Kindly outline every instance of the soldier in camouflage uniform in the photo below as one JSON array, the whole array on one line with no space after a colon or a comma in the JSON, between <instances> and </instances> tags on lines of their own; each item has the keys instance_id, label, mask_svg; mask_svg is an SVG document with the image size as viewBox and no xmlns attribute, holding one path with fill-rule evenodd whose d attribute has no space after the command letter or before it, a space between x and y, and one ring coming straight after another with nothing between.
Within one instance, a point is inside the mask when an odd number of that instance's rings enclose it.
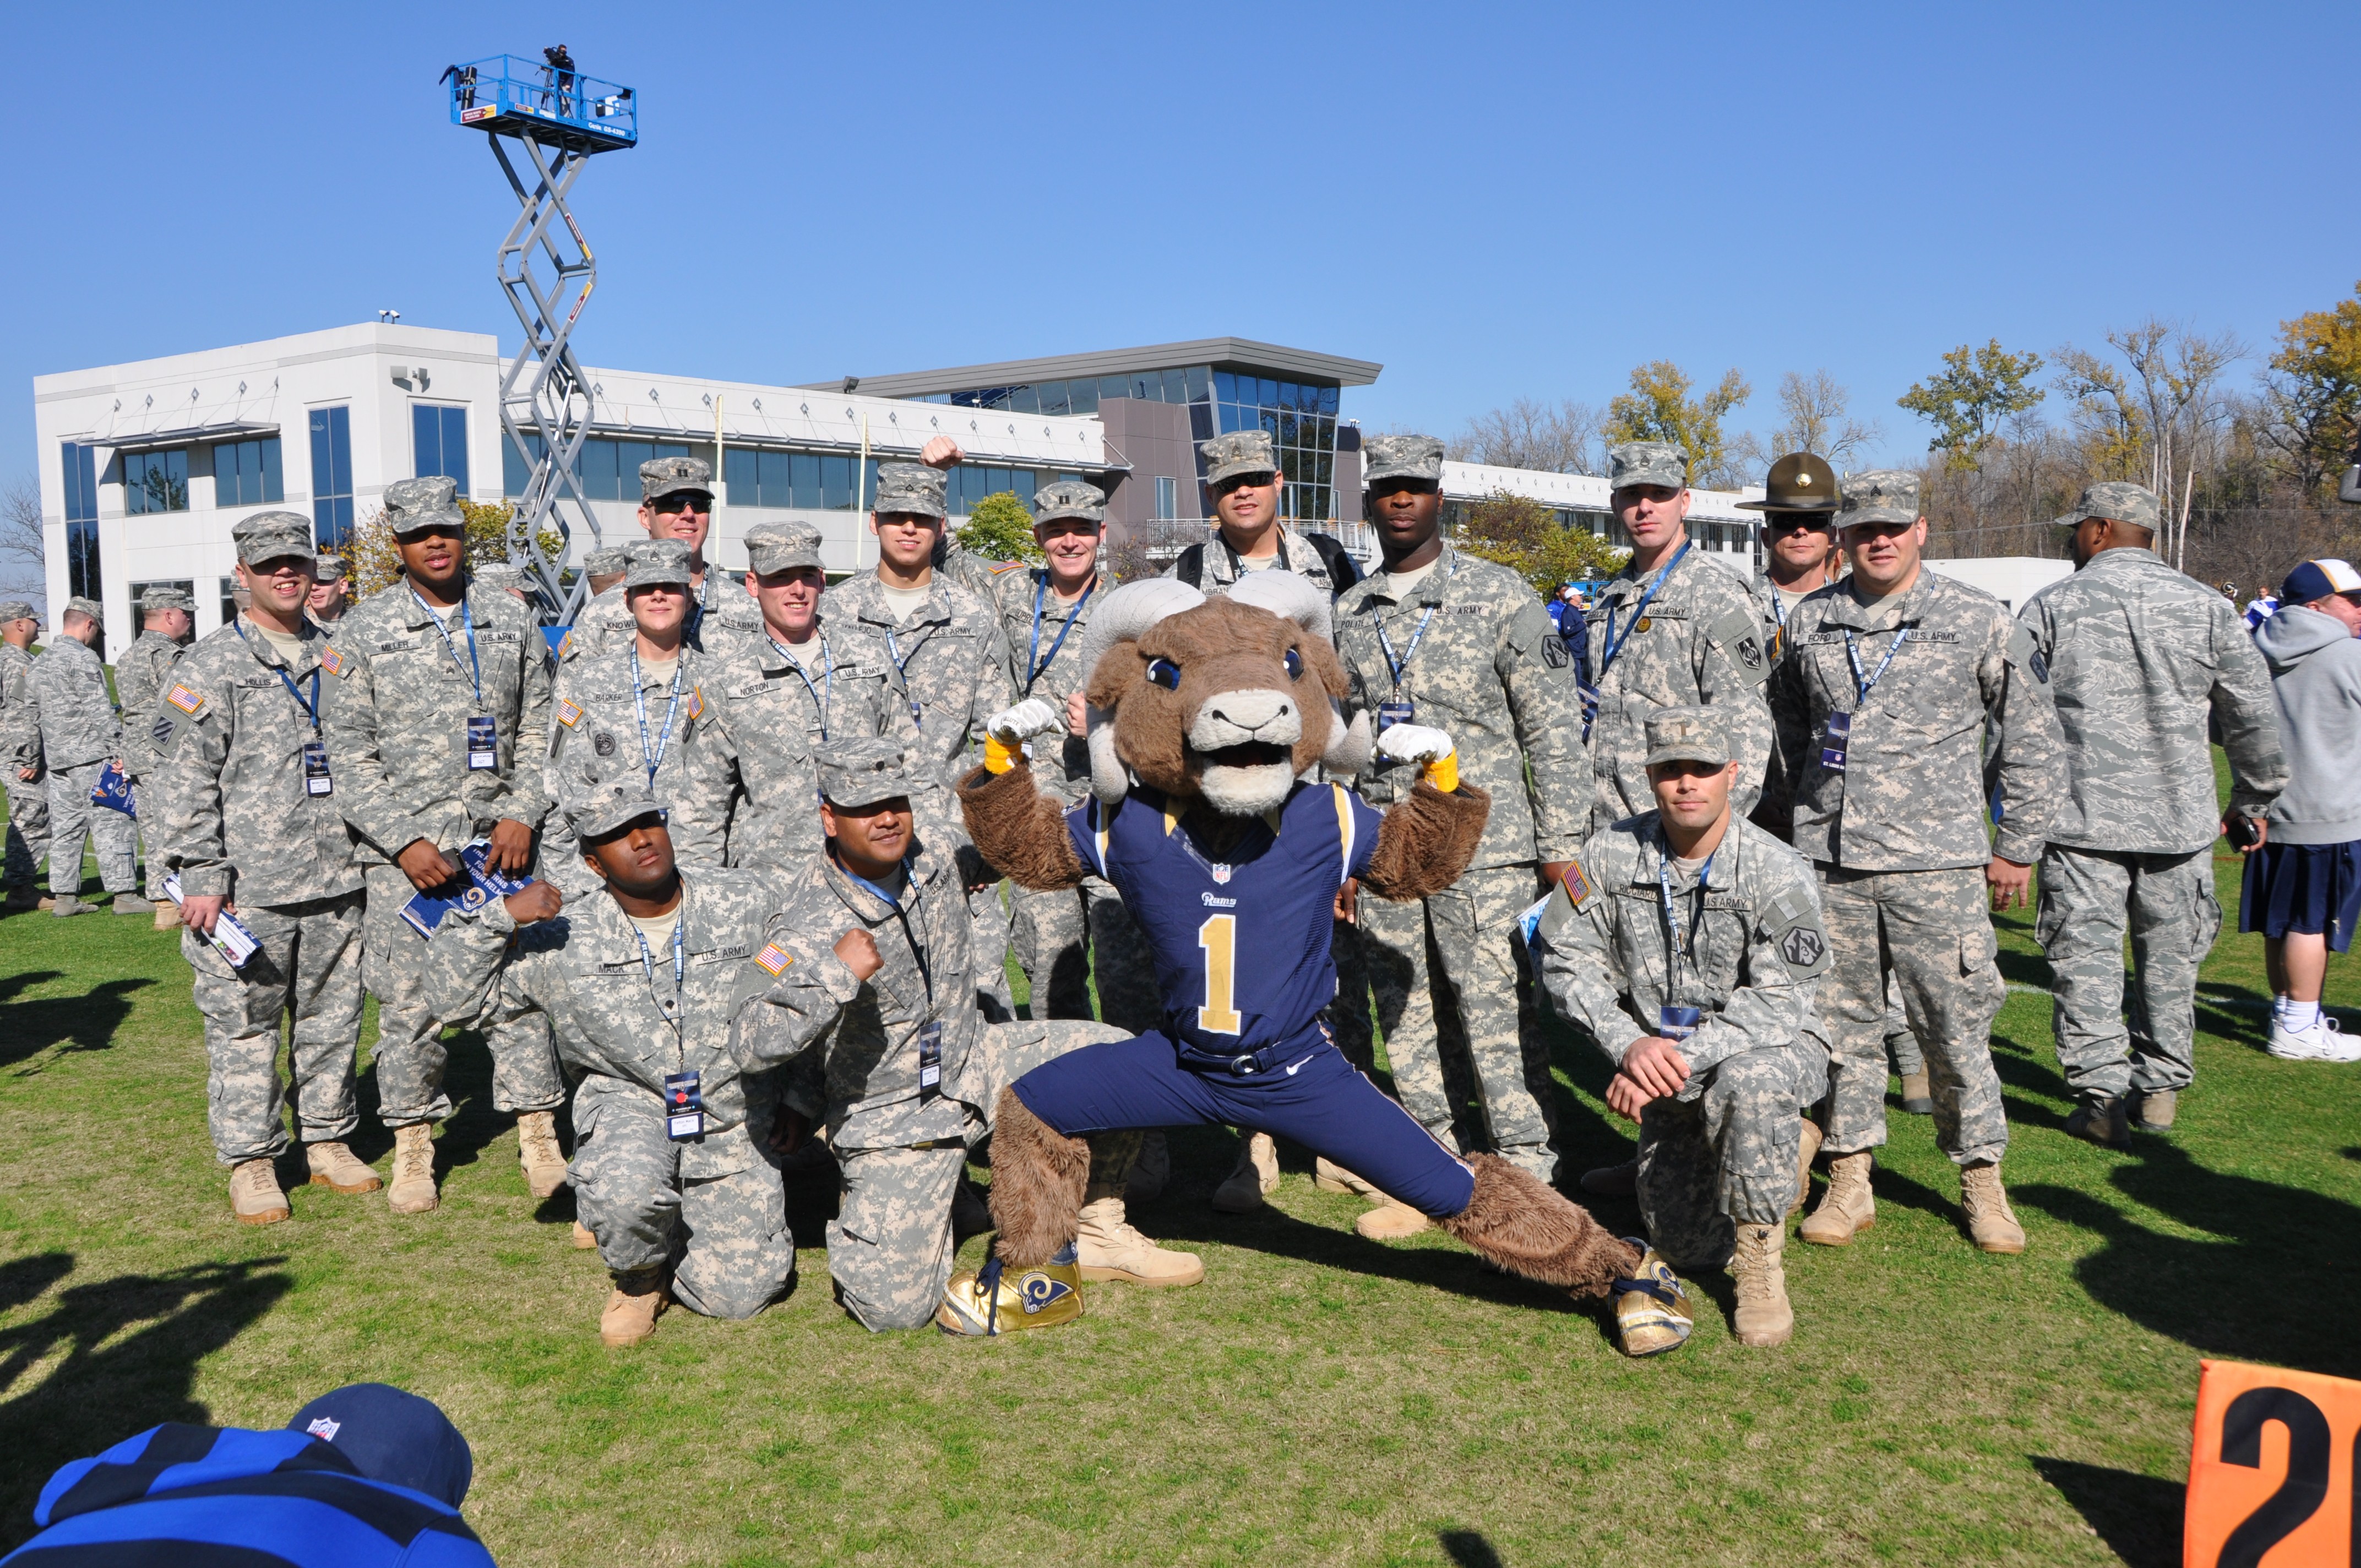
<instances>
[{"instance_id":1,"label":"soldier in camouflage uniform","mask_svg":"<svg viewBox=\"0 0 2361 1568\"><path fill-rule=\"evenodd\" d=\"M354 832L368 887L364 984L379 1000L379 1034L373 1050L382 1117L396 1132L396 1160L388 1199L397 1213L434 1208L432 1127L454 1108L441 1088L446 1055L425 981L428 944L400 915L414 894L465 884L456 856L471 839L489 839L492 861L511 876L532 870L536 831L550 808L541 768L549 748L550 663L546 644L528 610L511 597L468 582L464 572L463 520L447 477L398 481L384 491L387 520L402 559L403 576L340 621L322 664L328 670L328 750L337 770L335 797ZM496 1108L519 1113L521 1162L535 1196L548 1196L565 1179L553 1118L566 1091L545 1027L535 1019L497 1020L488 1028Z\"/></svg>"},{"instance_id":2,"label":"soldier in camouflage uniform","mask_svg":"<svg viewBox=\"0 0 2361 1568\"><path fill-rule=\"evenodd\" d=\"M1728 706L1729 738L1741 765L1735 796L1741 816L1751 811L1761 791L1772 744L1772 726L1762 691L1772 663L1746 585L1691 549L1685 521L1689 501L1685 455L1675 444L1629 441L1609 450L1613 507L1635 543L1631 560L1599 590L1587 616L1588 645L1586 667L1595 686L1586 733L1597 793L1588 826L1592 832L1653 807L1643 767L1645 716L1659 707L1687 705Z\"/></svg>"},{"instance_id":3,"label":"soldier in camouflage uniform","mask_svg":"<svg viewBox=\"0 0 2361 1568\"><path fill-rule=\"evenodd\" d=\"M1047 565L1027 567L1014 563L993 578L995 608L1010 658L1008 675L1018 700L1042 701L1069 723L1061 737L1035 744L1059 746L1059 755L1034 770L1043 790L1070 807L1082 802L1091 785L1088 744L1071 724L1070 700L1084 690L1090 674L1082 661L1091 609L1107 587L1095 564L1104 525L1104 492L1078 480L1062 480L1040 488L1035 498L1034 535L1046 553ZM1133 1035L1160 1026L1161 1010L1149 956L1114 885L1093 875L1073 890L1045 894L1009 884L1017 959L1032 987L1034 1015L1065 1019L1089 1019L1093 977L1104 1019Z\"/></svg>"},{"instance_id":4,"label":"soldier in camouflage uniform","mask_svg":"<svg viewBox=\"0 0 2361 1568\"><path fill-rule=\"evenodd\" d=\"M1213 539L1182 550L1164 575L1189 583L1209 597L1224 597L1246 573L1267 569L1290 570L1336 597L1360 579L1357 568L1332 534L1296 532L1283 525L1279 512L1284 478L1270 433L1260 429L1221 433L1198 444L1206 467L1204 481L1213 499L1215 532Z\"/></svg>"},{"instance_id":5,"label":"soldier in camouflage uniform","mask_svg":"<svg viewBox=\"0 0 2361 1568\"><path fill-rule=\"evenodd\" d=\"M582 572L587 580L588 598L594 599L620 585L628 571L628 554L625 546L612 546L592 551L583 559Z\"/></svg>"},{"instance_id":6,"label":"soldier in camouflage uniform","mask_svg":"<svg viewBox=\"0 0 2361 1568\"><path fill-rule=\"evenodd\" d=\"M911 797L937 776L933 760L884 738L833 747L819 767L831 848L799 872L755 961L776 977L759 1008L739 1021L739 1059L749 1070L775 1066L818 1049L825 1065L828 1135L842 1168L840 1211L827 1231L830 1273L844 1308L872 1332L924 1326L939 1302L957 1245L951 1208L969 1150L987 1137L1001 1089L1042 1061L1083 1045L1122 1036L1121 1030L1084 1021L987 1023L976 1006L975 953L956 864L912 832ZM1093 1145L1091 1198L1099 1199L1129 1164L1136 1134ZM1157 1253L1158 1259L1186 1274L1155 1283L1191 1284L1203 1271L1189 1255Z\"/></svg>"},{"instance_id":7,"label":"soldier in camouflage uniform","mask_svg":"<svg viewBox=\"0 0 2361 1568\"><path fill-rule=\"evenodd\" d=\"M703 649L709 618L744 630L752 627L753 614L725 584L725 573L708 569L704 552L711 526L714 494L711 465L699 457L668 456L647 460L639 466L643 494L637 519L650 539L675 539L688 544L694 602L685 633L689 647ZM634 634L633 620L620 595L598 594L585 604L559 649L560 661L618 649Z\"/></svg>"},{"instance_id":8,"label":"soldier in camouflage uniform","mask_svg":"<svg viewBox=\"0 0 2361 1568\"><path fill-rule=\"evenodd\" d=\"M1517 915L1573 860L1592 799L1579 748L1579 700L1568 652L1534 590L1508 567L1453 549L1440 532L1443 442L1425 435L1373 437L1365 442L1366 504L1384 553L1384 567L1344 594L1335 605L1336 646L1350 685L1348 707L1369 714L1373 733L1411 722L1448 730L1457 745L1461 779L1482 787L1493 799L1480 848L1455 887L1420 901L1359 900L1358 921L1396 1091L1413 1116L1446 1146L1454 1143L1454 1107L1445 1088L1437 1017L1457 1014L1493 1149L1546 1183L1557 1176L1546 1046L1515 952ZM1378 806L1409 795L1420 766L1376 758L1359 790ZM1372 1191L1381 1204L1356 1223L1364 1235L1400 1235L1428 1228L1425 1215Z\"/></svg>"},{"instance_id":9,"label":"soldier in camouflage uniform","mask_svg":"<svg viewBox=\"0 0 2361 1568\"><path fill-rule=\"evenodd\" d=\"M764 922L780 903L781 881L769 872L675 868L658 803L640 773L623 771L566 803L570 834L594 861L601 889L568 903L546 881L443 923L432 945L430 993L438 1011L461 1019L480 1002L492 1010L538 1009L547 1016L566 1061L582 1075L573 1111L577 1142L571 1171L580 1213L614 1279L599 1326L603 1342L619 1347L644 1341L671 1300L706 1316L748 1319L788 1290L796 1262L779 1176L766 1147L774 1101L768 1073L743 1070L731 1036L734 1014L772 976L758 965Z\"/></svg>"},{"instance_id":10,"label":"soldier in camouflage uniform","mask_svg":"<svg viewBox=\"0 0 2361 1568\"><path fill-rule=\"evenodd\" d=\"M54 916L71 916L95 908L80 900L82 850L86 839L94 839L103 884L122 912L148 913L153 906L138 896L133 821L121 813L92 803L91 792L110 762L122 762L126 751L116 711L108 693L104 665L93 648L102 639L100 606L88 598L75 598L69 600L57 636L33 667L32 681L47 770L51 830L49 860Z\"/></svg>"},{"instance_id":11,"label":"soldier in camouflage uniform","mask_svg":"<svg viewBox=\"0 0 2361 1568\"><path fill-rule=\"evenodd\" d=\"M1618 1068L1609 1104L1641 1122L1639 1202L1653 1250L1678 1269L1731 1268L1737 1282L1736 1337L1748 1345L1779 1345L1791 1336L1794 1318L1784 1287L1784 1223L1798 1179L1797 1041L1830 957L1811 872L1791 850L1731 811L1735 770L1719 708L1675 706L1649 716L1645 762L1660 807L1593 835L1551 894L1531 943L1540 984L1564 1016L1584 1027Z\"/></svg>"},{"instance_id":12,"label":"soldier in camouflage uniform","mask_svg":"<svg viewBox=\"0 0 2361 1568\"><path fill-rule=\"evenodd\" d=\"M322 716L325 634L305 616L314 550L312 521L292 511L261 511L234 525L239 576L249 589L249 609L178 660L159 692L147 737L154 746L145 782L158 877L177 876L186 924L180 948L190 965L209 1059L209 1126L218 1159L230 1168L233 1213L243 1223L274 1223L291 1212L273 1168L288 1145L278 1066L282 1015L290 1018L290 1091L312 1182L346 1194L375 1190L382 1182L344 1143L358 1124L354 1071L361 1007L362 874L335 793L345 781L325 744ZM260 944L244 966L235 968L209 938L227 912Z\"/></svg>"},{"instance_id":13,"label":"soldier in camouflage uniform","mask_svg":"<svg viewBox=\"0 0 2361 1568\"><path fill-rule=\"evenodd\" d=\"M605 779L633 773L671 808L665 824L675 857L683 866L723 864L727 799L717 752L717 727L705 693L712 665L709 656L686 644L685 635L692 592L687 545L675 538L642 540L629 547L623 598L635 623L632 636L606 640L602 651L566 661L555 683L544 794L552 801L578 797ZM587 896L601 885L562 822L554 824L544 843L544 875L570 900Z\"/></svg>"},{"instance_id":14,"label":"soldier in camouflage uniform","mask_svg":"<svg viewBox=\"0 0 2361 1568\"><path fill-rule=\"evenodd\" d=\"M1816 866L1836 967L1818 994L1834 1047L1825 1148L1834 1156L1829 1189L1801 1231L1806 1241L1841 1245L1873 1221L1870 1151L1885 1141L1884 969L1890 964L1930 1070L1938 1145L1960 1169L1964 1202L1975 1243L1988 1252L2021 1252L2025 1244L1999 1179L2008 1134L1988 1032L2005 994L1986 902L2021 901L2064 782L2057 718L2031 640L1992 595L1924 568L1916 475L1874 469L1846 480L1838 532L1854 567L1850 577L1809 595L1788 619L1789 652L1773 678L1772 697L1786 774L1795 782L1793 843ZM1982 738L1990 722L2003 817L1996 842L1988 837Z\"/></svg>"},{"instance_id":15,"label":"soldier in camouflage uniform","mask_svg":"<svg viewBox=\"0 0 2361 1568\"><path fill-rule=\"evenodd\" d=\"M164 868L153 834L156 817L147 805L143 785L159 760L149 732L159 716L157 707L171 670L187 647L193 620L191 599L176 588L152 587L144 591L137 607L144 621L142 634L115 663L115 691L123 728L126 771L132 778L136 821L147 844L145 896L155 907L158 928L169 928L178 923L177 914L160 889Z\"/></svg>"},{"instance_id":16,"label":"soldier in camouflage uniform","mask_svg":"<svg viewBox=\"0 0 2361 1568\"><path fill-rule=\"evenodd\" d=\"M49 823L38 701L32 686L33 660L29 652L40 630L33 606L27 600L0 601L0 761L8 799L5 871L7 914L49 906L38 887L49 852Z\"/></svg>"},{"instance_id":17,"label":"soldier in camouflage uniform","mask_svg":"<svg viewBox=\"0 0 2361 1568\"><path fill-rule=\"evenodd\" d=\"M2061 523L2071 528L2076 573L2033 596L2017 618L2048 672L2064 741L2066 788L2051 820L2041 863L2037 932L2054 970L2054 1029L2060 1066L2079 1103L2068 1131L2108 1146L2127 1145L2127 1095L2137 1093L2142 1124L2167 1129L2193 1075L2194 992L2199 968L2221 927L2210 845L2234 816L2259 819L2288 782L2268 667L2231 602L2163 563L2149 548L2161 513L2157 497L2136 483L2090 485ZM2226 812L2217 806L2208 720L2228 759L2233 784ZM2123 951L2128 926L2136 991L2129 1028L2125 1022Z\"/></svg>"},{"instance_id":18,"label":"soldier in camouflage uniform","mask_svg":"<svg viewBox=\"0 0 2361 1568\"><path fill-rule=\"evenodd\" d=\"M307 614L313 622L324 629L332 628L350 609L350 584L345 561L335 554L322 553L316 557L314 584L307 603Z\"/></svg>"}]
</instances>

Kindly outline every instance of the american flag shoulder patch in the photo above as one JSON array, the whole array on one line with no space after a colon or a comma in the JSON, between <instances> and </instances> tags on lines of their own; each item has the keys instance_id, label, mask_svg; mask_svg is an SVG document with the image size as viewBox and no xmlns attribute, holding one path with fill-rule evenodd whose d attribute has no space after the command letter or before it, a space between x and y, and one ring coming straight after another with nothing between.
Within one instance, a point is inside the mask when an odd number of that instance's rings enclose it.
<instances>
[{"instance_id":1,"label":"american flag shoulder patch","mask_svg":"<svg viewBox=\"0 0 2361 1568\"><path fill-rule=\"evenodd\" d=\"M321 667L340 677L346 674L346 661L335 648L331 644L324 646L319 660Z\"/></svg>"},{"instance_id":2,"label":"american flag shoulder patch","mask_svg":"<svg viewBox=\"0 0 2361 1568\"><path fill-rule=\"evenodd\" d=\"M703 705L702 700L701 686L692 687L692 694L686 707L690 718L695 719L701 717Z\"/></svg>"},{"instance_id":3,"label":"american flag shoulder patch","mask_svg":"<svg viewBox=\"0 0 2361 1568\"><path fill-rule=\"evenodd\" d=\"M794 962L793 956L775 944L766 944L754 957L755 962L775 977Z\"/></svg>"},{"instance_id":4,"label":"american flag shoulder patch","mask_svg":"<svg viewBox=\"0 0 2361 1568\"><path fill-rule=\"evenodd\" d=\"M1564 885L1570 901L1578 907L1593 896L1593 888L1579 861L1570 857L1563 876Z\"/></svg>"},{"instance_id":5,"label":"american flag shoulder patch","mask_svg":"<svg viewBox=\"0 0 2361 1568\"><path fill-rule=\"evenodd\" d=\"M584 711L572 702L561 700L557 705L556 716L560 723L570 729L577 724Z\"/></svg>"},{"instance_id":6,"label":"american flag shoulder patch","mask_svg":"<svg viewBox=\"0 0 2361 1568\"><path fill-rule=\"evenodd\" d=\"M570 628L561 638L555 650L556 655L561 661L566 658L571 652L572 633Z\"/></svg>"},{"instance_id":7,"label":"american flag shoulder patch","mask_svg":"<svg viewBox=\"0 0 2361 1568\"><path fill-rule=\"evenodd\" d=\"M206 700L203 696L182 685L175 684L170 691L167 700L185 713L194 715Z\"/></svg>"}]
</instances>

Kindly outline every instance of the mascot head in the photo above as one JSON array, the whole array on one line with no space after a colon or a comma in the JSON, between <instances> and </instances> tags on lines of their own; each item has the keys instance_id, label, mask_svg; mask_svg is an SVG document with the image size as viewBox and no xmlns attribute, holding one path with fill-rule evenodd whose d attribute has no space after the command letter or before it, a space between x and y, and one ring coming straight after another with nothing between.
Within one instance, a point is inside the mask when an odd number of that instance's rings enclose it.
<instances>
[{"instance_id":1,"label":"mascot head","mask_svg":"<svg viewBox=\"0 0 2361 1568\"><path fill-rule=\"evenodd\" d=\"M1199 798L1223 815L1250 817L1283 804L1296 779L1319 763L1344 776L1359 772L1370 753L1367 715L1345 722L1341 704L1349 688L1330 641L1329 600L1323 590L1289 572L1270 570L1250 576L1226 598L1209 600L1196 589L1173 579L1149 579L1116 588L1087 625L1084 646L1093 794L1111 803L1124 797L1132 776L1178 801Z\"/></svg>"}]
</instances>

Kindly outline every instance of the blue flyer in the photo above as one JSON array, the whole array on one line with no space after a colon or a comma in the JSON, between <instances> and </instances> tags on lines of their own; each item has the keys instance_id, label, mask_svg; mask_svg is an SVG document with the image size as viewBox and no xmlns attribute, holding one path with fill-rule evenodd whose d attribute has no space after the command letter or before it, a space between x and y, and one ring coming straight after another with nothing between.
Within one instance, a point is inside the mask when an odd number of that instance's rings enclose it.
<instances>
[{"instance_id":1,"label":"blue flyer","mask_svg":"<svg viewBox=\"0 0 2361 1568\"><path fill-rule=\"evenodd\" d=\"M459 857L469 884L456 894L416 894L400 911L401 917L423 938L430 938L446 914L456 909L470 913L481 908L489 900L522 891L531 880L512 878L489 866L489 841L478 839L463 846Z\"/></svg>"}]
</instances>

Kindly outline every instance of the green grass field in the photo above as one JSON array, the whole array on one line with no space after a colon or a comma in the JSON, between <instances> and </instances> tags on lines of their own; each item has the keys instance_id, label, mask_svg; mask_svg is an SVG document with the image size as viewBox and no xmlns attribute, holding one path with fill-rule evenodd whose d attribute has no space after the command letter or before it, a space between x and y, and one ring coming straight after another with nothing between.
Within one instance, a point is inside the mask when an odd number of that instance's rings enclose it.
<instances>
[{"instance_id":1,"label":"green grass field","mask_svg":"<svg viewBox=\"0 0 2361 1568\"><path fill-rule=\"evenodd\" d=\"M1697 1334L1669 1357L1632 1364L1617 1354L1601 1313L1488 1273L1439 1234L1388 1246L1352 1234L1358 1201L1317 1193L1300 1157L1264 1213L1227 1220L1206 1201L1230 1158L1225 1135L1177 1135L1171 1191L1134 1216L1152 1234L1204 1255L1207 1283L1168 1294L1096 1287L1074 1327L994 1343L866 1334L829 1301L817 1193L799 1194L800 1281L791 1299L742 1325L670 1313L647 1348L610 1354L594 1332L607 1282L596 1256L567 1245L570 1200L530 1200L477 1042L456 1047L444 1207L401 1221L382 1200L294 1188L291 1223L236 1226L204 1133L205 1058L176 938L132 917L24 915L0 926L0 1550L24 1540L37 1488L55 1465L166 1419L271 1427L334 1385L380 1378L434 1397L469 1436L478 1466L467 1513L503 1563L1256 1563L1525 1564L1662 1562L2174 1563L2199 1355L2249 1359L2361 1377L2361 1069L2270 1061L2259 939L2225 933L2204 973L2199 1081L2175 1135L2118 1156L2069 1140L2028 916L2002 921L2011 997L1995 1030L2015 1140L2005 1169L2032 1246L2015 1260L1972 1251L1927 1120L1896 1113L1877 1181L1881 1224L1848 1250L1789 1247L1795 1341L1766 1353L1730 1339L1727 1279L1705 1277ZM1620 1157L1630 1135L1604 1111L1596 1058L1560 1040L1561 1113L1570 1169ZM2351 963L2336 962L2331 1002L2361 1003ZM384 1166L390 1142L370 1116L358 1151ZM2235 865L2216 865L2235 927ZM1630 1231L1637 1212L1609 1202L1601 1218Z\"/></svg>"}]
</instances>

